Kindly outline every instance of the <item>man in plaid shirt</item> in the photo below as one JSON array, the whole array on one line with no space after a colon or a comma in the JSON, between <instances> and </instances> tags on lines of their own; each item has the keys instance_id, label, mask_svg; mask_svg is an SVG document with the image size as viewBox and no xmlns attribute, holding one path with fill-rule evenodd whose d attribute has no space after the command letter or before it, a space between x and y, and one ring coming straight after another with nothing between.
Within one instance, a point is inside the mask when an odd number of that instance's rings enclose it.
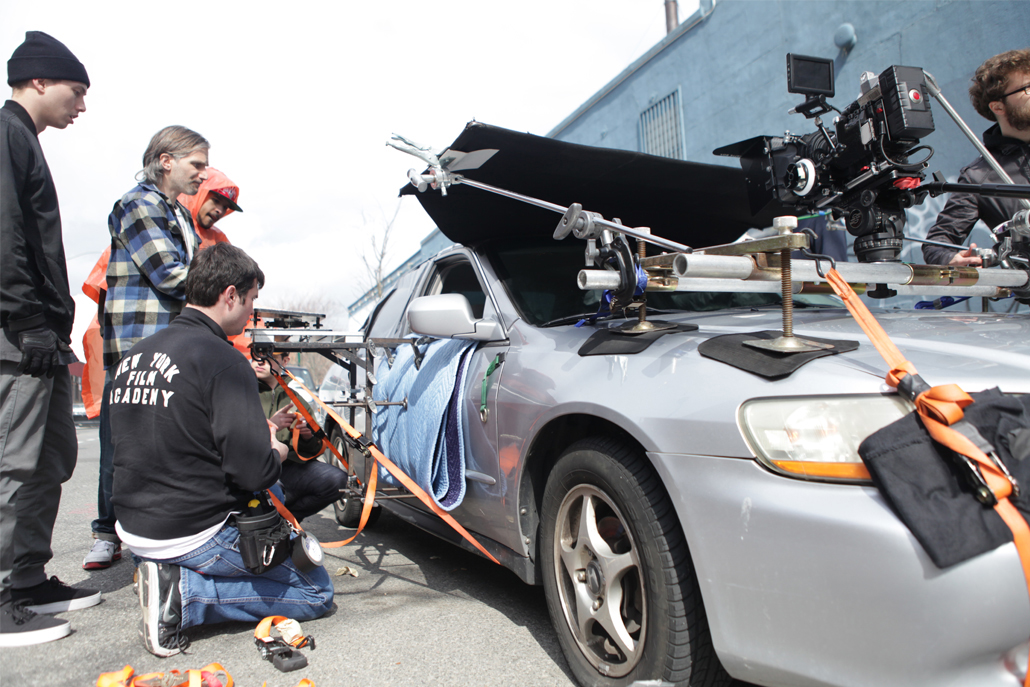
<instances>
[{"instance_id":1,"label":"man in plaid shirt","mask_svg":"<svg viewBox=\"0 0 1030 687\"><path fill-rule=\"evenodd\" d=\"M111 247L106 276L107 290L100 295L99 311L103 343L103 364L108 373L102 398L99 420L100 458L100 482L98 491L99 517L114 520L110 498L110 478L103 478L113 470L109 416L110 372L129 349L139 341L168 326L183 308L185 301L185 284L188 267L201 242L192 222L191 214L177 199L180 194L195 195L207 177L209 143L204 137L182 126L170 126L161 130L151 139L143 158L142 181L116 203L108 219ZM84 564L84 568L106 567L121 557L121 545L116 533L98 533Z\"/></svg>"},{"instance_id":2,"label":"man in plaid shirt","mask_svg":"<svg viewBox=\"0 0 1030 687\"><path fill-rule=\"evenodd\" d=\"M182 126L170 126L160 131L152 138L144 155L143 180L116 203L108 219L111 236L111 255L107 272L107 293L103 308L104 365L107 370L117 364L125 352L139 341L166 327L181 310L185 299L185 282L188 266L200 242L187 209L175 200L180 194L195 195L207 175L209 142L198 134Z\"/></svg>"}]
</instances>

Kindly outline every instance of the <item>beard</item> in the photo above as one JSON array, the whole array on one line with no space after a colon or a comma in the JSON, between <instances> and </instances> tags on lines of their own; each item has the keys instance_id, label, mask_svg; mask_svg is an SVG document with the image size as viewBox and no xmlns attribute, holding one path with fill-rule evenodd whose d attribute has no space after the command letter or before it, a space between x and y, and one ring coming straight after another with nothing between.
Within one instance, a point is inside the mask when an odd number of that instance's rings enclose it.
<instances>
[{"instance_id":1,"label":"beard","mask_svg":"<svg viewBox=\"0 0 1030 687\"><path fill-rule=\"evenodd\" d=\"M1018 131L1025 131L1030 130L1030 101L1028 101L1021 106L1011 107L1006 107L1006 117L1010 126Z\"/></svg>"}]
</instances>

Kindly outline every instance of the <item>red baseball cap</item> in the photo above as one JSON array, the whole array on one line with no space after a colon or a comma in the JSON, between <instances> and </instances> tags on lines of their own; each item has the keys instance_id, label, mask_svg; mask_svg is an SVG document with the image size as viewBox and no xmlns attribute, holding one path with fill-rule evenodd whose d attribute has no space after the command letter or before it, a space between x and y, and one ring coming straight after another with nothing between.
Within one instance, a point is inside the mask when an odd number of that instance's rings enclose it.
<instances>
[{"instance_id":1,"label":"red baseball cap","mask_svg":"<svg viewBox=\"0 0 1030 687\"><path fill-rule=\"evenodd\" d=\"M244 212L236 203L239 193L239 187L231 186L217 189L210 189L210 193L215 193L224 198L231 209L238 212Z\"/></svg>"}]
</instances>

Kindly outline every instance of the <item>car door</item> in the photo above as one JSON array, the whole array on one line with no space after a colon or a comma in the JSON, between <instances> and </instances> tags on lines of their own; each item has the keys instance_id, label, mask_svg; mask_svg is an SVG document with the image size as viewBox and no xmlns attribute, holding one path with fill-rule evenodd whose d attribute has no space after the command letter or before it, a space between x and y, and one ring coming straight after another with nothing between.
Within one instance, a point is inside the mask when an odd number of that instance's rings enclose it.
<instances>
[{"instance_id":1,"label":"car door","mask_svg":"<svg viewBox=\"0 0 1030 687\"><path fill-rule=\"evenodd\" d=\"M504 359L508 349L508 340L477 342L463 380L464 402L462 407L465 445L466 489L464 500L452 513L464 526L517 550L518 533L512 529L504 514L507 498L516 496L506 494L499 466L496 399L503 372ZM490 318L499 321L496 302L480 275L478 262L467 253L463 251L440 258L434 263L428 276L415 296L431 296L443 294L462 294L469 302L475 319ZM410 326L405 332L411 335Z\"/></svg>"}]
</instances>

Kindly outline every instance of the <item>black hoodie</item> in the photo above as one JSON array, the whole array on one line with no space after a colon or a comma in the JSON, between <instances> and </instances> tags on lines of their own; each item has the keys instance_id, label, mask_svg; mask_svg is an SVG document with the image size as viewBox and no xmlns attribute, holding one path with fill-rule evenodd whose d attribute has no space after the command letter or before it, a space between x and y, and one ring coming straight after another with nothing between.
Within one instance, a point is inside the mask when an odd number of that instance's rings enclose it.
<instances>
[{"instance_id":1,"label":"black hoodie","mask_svg":"<svg viewBox=\"0 0 1030 687\"><path fill-rule=\"evenodd\" d=\"M0 111L0 246L0 324L11 342L17 345L16 332L46 325L63 341L70 344L75 305L69 287L57 193L31 117L21 105L8 100Z\"/></svg>"},{"instance_id":2,"label":"black hoodie","mask_svg":"<svg viewBox=\"0 0 1030 687\"><path fill-rule=\"evenodd\" d=\"M254 492L274 485L280 474L279 454L271 446L269 429L258 395L257 380L248 360L230 344L220 326L199 310L187 307L168 327L136 344L110 372L115 375L110 398L110 418L114 457L113 503L118 521L128 533L161 541L196 534L224 520L231 511L243 509Z\"/></svg>"},{"instance_id":3,"label":"black hoodie","mask_svg":"<svg viewBox=\"0 0 1030 687\"><path fill-rule=\"evenodd\" d=\"M953 193L927 235L927 239L955 244L957 248L965 241L977 220L983 220L991 229L1010 218L1023 207L1018 199L990 197L966 193ZM1002 135L996 123L983 134L984 144L1015 184L1030 184L1030 144ZM1004 182L981 156L961 170L958 183L999 184ZM924 244L922 249L924 258L928 264L947 264L956 252L942 247Z\"/></svg>"}]
</instances>

